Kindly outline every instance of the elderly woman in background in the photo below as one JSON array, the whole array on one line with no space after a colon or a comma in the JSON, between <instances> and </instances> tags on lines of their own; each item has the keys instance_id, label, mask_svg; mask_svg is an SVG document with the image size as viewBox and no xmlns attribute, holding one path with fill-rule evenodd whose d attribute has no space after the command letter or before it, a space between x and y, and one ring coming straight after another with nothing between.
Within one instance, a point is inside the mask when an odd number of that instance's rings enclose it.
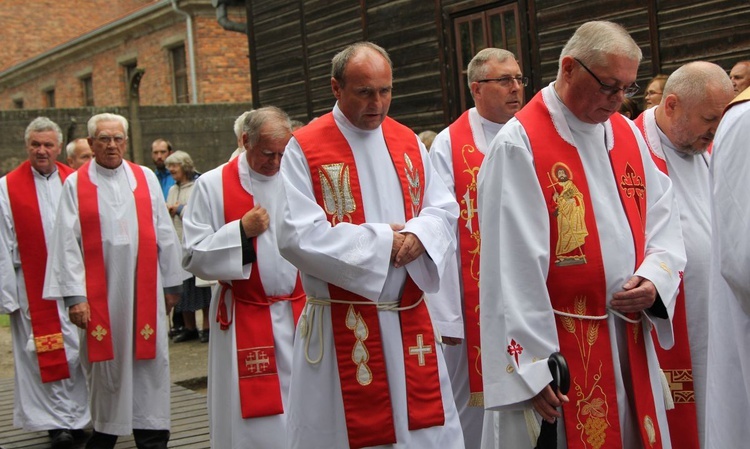
<instances>
[{"instance_id":1,"label":"elderly woman in background","mask_svg":"<svg viewBox=\"0 0 750 449\"><path fill-rule=\"evenodd\" d=\"M185 328L172 339L174 343L183 342L200 338L201 342L207 343L209 339L209 326L208 317L211 292L209 287L196 287L196 277L184 281L182 298L175 308L174 313L183 313ZM165 164L175 181L175 185L170 188L166 201L169 212L173 219L175 229L181 242L183 238L182 216L194 185L194 181L197 176L191 157L185 151L175 151L166 159ZM203 315L201 332L197 330L195 311L202 310Z\"/></svg>"},{"instance_id":2,"label":"elderly woman in background","mask_svg":"<svg viewBox=\"0 0 750 449\"><path fill-rule=\"evenodd\" d=\"M663 94L664 87L668 78L668 75L662 74L657 74L648 84L644 96L644 110L651 108L660 104Z\"/></svg>"}]
</instances>

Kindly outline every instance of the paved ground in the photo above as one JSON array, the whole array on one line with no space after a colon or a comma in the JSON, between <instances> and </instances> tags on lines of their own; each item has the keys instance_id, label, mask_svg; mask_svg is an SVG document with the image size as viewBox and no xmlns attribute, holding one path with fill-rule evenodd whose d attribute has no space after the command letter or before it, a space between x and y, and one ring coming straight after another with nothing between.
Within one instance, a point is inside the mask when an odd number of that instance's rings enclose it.
<instances>
[{"instance_id":1,"label":"paved ground","mask_svg":"<svg viewBox=\"0 0 750 449\"><path fill-rule=\"evenodd\" d=\"M171 381L185 387L205 394L208 357L208 344L196 340L187 342L177 343L170 343L170 359ZM7 323L7 316L0 316L0 379L14 377L13 359L10 328ZM201 323L200 312L197 312L197 322Z\"/></svg>"}]
</instances>

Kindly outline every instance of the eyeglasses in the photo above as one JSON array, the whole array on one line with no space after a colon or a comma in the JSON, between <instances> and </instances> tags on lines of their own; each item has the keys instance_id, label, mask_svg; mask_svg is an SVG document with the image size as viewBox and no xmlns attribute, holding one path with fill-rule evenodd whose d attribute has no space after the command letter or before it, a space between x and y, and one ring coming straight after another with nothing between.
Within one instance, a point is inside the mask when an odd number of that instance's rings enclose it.
<instances>
[{"instance_id":1,"label":"eyeglasses","mask_svg":"<svg viewBox=\"0 0 750 449\"><path fill-rule=\"evenodd\" d=\"M639 86L635 83L629 86L621 88L616 86L609 85L604 83L582 62L578 59L574 58L600 85L600 92L606 94L604 95L610 96L619 93L619 91L623 91L625 97L630 98L634 96L639 90Z\"/></svg>"},{"instance_id":2,"label":"eyeglasses","mask_svg":"<svg viewBox=\"0 0 750 449\"><path fill-rule=\"evenodd\" d=\"M645 92L645 96L661 95L664 92L659 92L650 90Z\"/></svg>"},{"instance_id":3,"label":"eyeglasses","mask_svg":"<svg viewBox=\"0 0 750 449\"><path fill-rule=\"evenodd\" d=\"M518 76L504 76L499 78L491 78L478 80L477 82L482 83L491 82L495 82L499 83L503 87L508 87L512 86L516 82L523 86L527 86L529 81L528 77Z\"/></svg>"},{"instance_id":4,"label":"eyeglasses","mask_svg":"<svg viewBox=\"0 0 750 449\"><path fill-rule=\"evenodd\" d=\"M107 145L114 140L115 145L120 145L124 143L127 139L127 137L121 135L111 136L104 135L100 135L95 138L100 144Z\"/></svg>"}]
</instances>

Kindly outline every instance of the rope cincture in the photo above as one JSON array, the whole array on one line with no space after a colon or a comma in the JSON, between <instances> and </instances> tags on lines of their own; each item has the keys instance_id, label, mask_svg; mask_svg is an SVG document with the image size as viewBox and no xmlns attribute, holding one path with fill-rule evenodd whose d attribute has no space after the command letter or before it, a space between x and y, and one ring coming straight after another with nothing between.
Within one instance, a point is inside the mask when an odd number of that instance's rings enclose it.
<instances>
[{"instance_id":1,"label":"rope cincture","mask_svg":"<svg viewBox=\"0 0 750 449\"><path fill-rule=\"evenodd\" d=\"M380 311L393 311L398 312L411 309L416 307L425 299L425 295L421 295L419 300L410 306L400 307L400 301L377 302L367 301L353 301L339 300L328 298L319 298L307 297L305 308L300 318L301 333L301 337L305 339L305 357L307 362L314 365L320 363L324 355L324 351L322 343L323 335L323 322L316 312L318 308L313 306L319 306L324 307L333 304L343 304L367 306L374 306ZM309 326L316 326L318 338L321 342L319 355L316 359L312 359L309 354L309 346L312 338L306 338L311 335ZM308 321L308 309L310 312ZM314 325L317 321L317 326Z\"/></svg>"}]
</instances>

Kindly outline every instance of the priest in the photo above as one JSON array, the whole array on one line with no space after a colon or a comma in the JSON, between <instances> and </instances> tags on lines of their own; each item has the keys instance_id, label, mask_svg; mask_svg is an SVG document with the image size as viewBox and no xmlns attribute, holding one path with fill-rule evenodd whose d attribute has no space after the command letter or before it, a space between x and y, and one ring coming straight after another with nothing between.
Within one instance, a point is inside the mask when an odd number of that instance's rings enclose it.
<instances>
[{"instance_id":1,"label":"priest","mask_svg":"<svg viewBox=\"0 0 750 449\"><path fill-rule=\"evenodd\" d=\"M491 412L485 418L482 390L481 358L479 316L479 247L481 242L477 209L477 173L491 141L500 130L522 107L524 94L523 90L527 82L513 53L500 48L485 48L477 53L468 64L467 71L468 84L475 106L466 111L453 123L437 135L430 150L430 157L436 171L456 198L460 208L458 223L456 259L450 263L437 293L429 296L431 309L445 345L444 352L467 449L480 447L483 430L483 421L487 420L488 434L493 435L495 417Z\"/></svg>"},{"instance_id":2,"label":"priest","mask_svg":"<svg viewBox=\"0 0 750 449\"><path fill-rule=\"evenodd\" d=\"M80 361L78 329L71 323L62 304L43 300L42 294L47 256L47 248L53 232L57 208L65 179L74 170L56 161L62 147L62 132L58 125L46 117L37 117L27 127L24 135L28 159L0 181L0 313L9 314L11 327L15 370L14 425L29 431L45 430L49 432L53 448L73 447L74 441L73 430L80 430L90 423L87 388Z\"/></svg>"},{"instance_id":3,"label":"priest","mask_svg":"<svg viewBox=\"0 0 750 449\"><path fill-rule=\"evenodd\" d=\"M457 204L431 165L425 148L411 130L387 117L392 92L392 67L386 50L366 41L349 46L333 57L331 87L338 102L332 111L297 131L287 147L281 169L283 186L277 238L282 255L299 268L308 299L295 336L290 393L289 447L295 449L361 448L365 447L464 448L461 430L440 345L437 341L422 292L436 292L447 261L454 257Z\"/></svg>"},{"instance_id":4,"label":"priest","mask_svg":"<svg viewBox=\"0 0 750 449\"><path fill-rule=\"evenodd\" d=\"M482 231L480 313L485 406L503 413L500 447L535 448L541 421L558 422L558 447L634 448L638 447L671 448L661 378L650 330L655 326L662 346L672 346L671 316L685 258L679 221L670 180L652 164L646 145L634 125L616 112L625 96L633 96L641 51L625 29L615 23L598 21L582 24L562 50L557 79L533 98L497 135L479 173L479 212ZM547 357L558 350L567 360L571 382L570 397L552 389Z\"/></svg>"},{"instance_id":5,"label":"priest","mask_svg":"<svg viewBox=\"0 0 750 449\"><path fill-rule=\"evenodd\" d=\"M711 225L710 221L709 148L725 107L735 97L731 82L725 71L715 64L698 60L684 65L671 74L665 85L661 102L657 107L645 110L634 122L643 134L657 167L670 177L679 209L687 259L682 287L676 301L673 325L675 332L675 346L668 351L657 348L660 365L670 386L670 395L675 407L667 412L674 447L699 447L704 433L705 423L704 419L707 351Z\"/></svg>"},{"instance_id":6,"label":"priest","mask_svg":"<svg viewBox=\"0 0 750 449\"><path fill-rule=\"evenodd\" d=\"M170 425L170 378L167 339L167 313L179 299L183 280L190 276L181 268L181 247L166 207L159 182L151 170L124 160L128 142L128 124L125 118L115 114L104 113L93 116L88 123L89 142L95 158L68 178L62 192L47 268L43 297L64 300L72 323L85 330L82 347L87 366L94 434L87 443L87 448L113 448L119 435L133 434L138 447L158 449L167 447Z\"/></svg>"},{"instance_id":7,"label":"priest","mask_svg":"<svg viewBox=\"0 0 750 449\"><path fill-rule=\"evenodd\" d=\"M240 137L244 151L227 163L202 175L197 181L183 220L186 254L183 262L186 269L204 279L218 280L220 285L213 290L210 312L211 339L209 343L208 396L211 447L219 448L286 449L289 390L295 325L306 300L296 268L280 256L276 239L281 180L278 174L285 147L291 137L291 123L286 113L276 107L264 107L249 112L242 118Z\"/></svg>"}]
</instances>

